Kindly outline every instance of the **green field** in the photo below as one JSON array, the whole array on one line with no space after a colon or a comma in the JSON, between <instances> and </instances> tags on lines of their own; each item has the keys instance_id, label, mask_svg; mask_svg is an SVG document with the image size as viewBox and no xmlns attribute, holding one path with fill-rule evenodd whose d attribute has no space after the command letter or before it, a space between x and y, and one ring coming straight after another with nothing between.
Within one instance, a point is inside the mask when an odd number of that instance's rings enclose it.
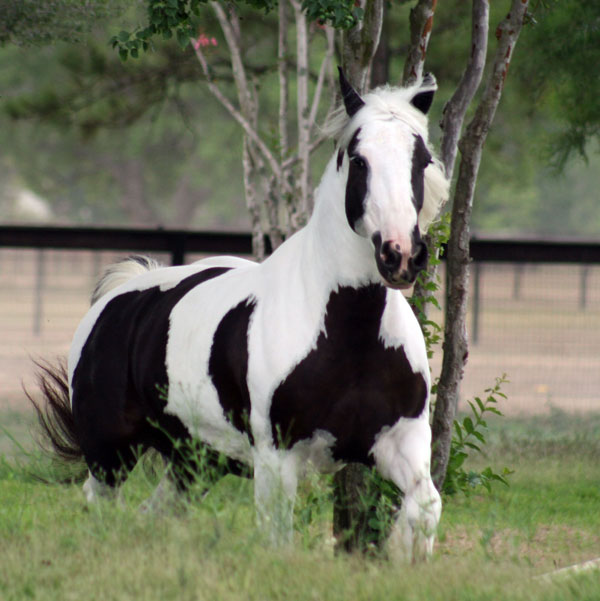
<instances>
[{"instance_id":1,"label":"green field","mask_svg":"<svg viewBox=\"0 0 600 601\"><path fill-rule=\"evenodd\" d=\"M79 485L46 484L35 477L48 474L47 464L36 455L27 453L32 447L28 414L4 411L0 416L0 594L2 601L41 600L215 600L278 599L345 600L488 600L509 599L600 600L600 570L549 581L538 577L557 568L600 557L600 415L572 416L556 412L542 418L500 419L492 424L488 457L477 460L501 470L505 465L514 470L509 488L497 484L491 494L479 491L446 499L434 558L427 565L396 566L381 556L333 555L330 528L330 501L323 478L302 486L297 508L297 530L294 549L275 551L264 546L253 524L252 482L226 477L204 498L194 500L183 514L158 517L139 513L138 508L158 479L149 462L136 468L118 500L87 507Z\"/></svg>"}]
</instances>

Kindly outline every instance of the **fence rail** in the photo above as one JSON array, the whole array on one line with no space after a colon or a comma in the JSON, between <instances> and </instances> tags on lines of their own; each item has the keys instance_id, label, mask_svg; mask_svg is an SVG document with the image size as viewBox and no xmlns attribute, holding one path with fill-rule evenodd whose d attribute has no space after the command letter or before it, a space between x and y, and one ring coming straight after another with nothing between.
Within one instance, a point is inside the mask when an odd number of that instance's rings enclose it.
<instances>
[{"instance_id":1,"label":"fence rail","mask_svg":"<svg viewBox=\"0 0 600 601\"><path fill-rule=\"evenodd\" d=\"M165 252L171 254L171 262L175 265L184 263L186 255L191 253L216 254L226 253L248 255L252 254L252 239L250 233L238 232L213 232L163 229L131 229L108 227L6 226L0 226L0 247L95 250L142 251ZM477 262L540 263L568 263L591 264L600 263L600 240L588 241L569 239L515 239L486 236L473 236L470 243L471 258Z\"/></svg>"},{"instance_id":2,"label":"fence rail","mask_svg":"<svg viewBox=\"0 0 600 601\"><path fill-rule=\"evenodd\" d=\"M248 255L252 254L252 242L251 235L243 232L199 232L183 230L151 229L132 229L105 227L99 228L90 227L18 226L0 226L0 247L51 249L96 250L163 252L171 254L171 264L176 265L184 264L186 254L195 253L218 254L224 253Z\"/></svg>"}]
</instances>

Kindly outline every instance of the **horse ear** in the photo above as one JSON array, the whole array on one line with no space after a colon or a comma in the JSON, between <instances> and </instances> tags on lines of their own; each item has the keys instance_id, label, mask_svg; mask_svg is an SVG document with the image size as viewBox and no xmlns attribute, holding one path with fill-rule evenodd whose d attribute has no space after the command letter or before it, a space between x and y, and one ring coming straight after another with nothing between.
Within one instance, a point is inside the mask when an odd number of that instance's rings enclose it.
<instances>
[{"instance_id":1,"label":"horse ear","mask_svg":"<svg viewBox=\"0 0 600 601\"><path fill-rule=\"evenodd\" d=\"M348 116L351 117L365 104L360 96L347 80L341 67L338 67L339 73L339 80L341 92L344 103Z\"/></svg>"},{"instance_id":2,"label":"horse ear","mask_svg":"<svg viewBox=\"0 0 600 601\"><path fill-rule=\"evenodd\" d=\"M435 92L437 89L437 84L435 78L431 73L427 73L424 77L419 90L411 100L411 104L414 106L424 114L427 114L431 106Z\"/></svg>"}]
</instances>

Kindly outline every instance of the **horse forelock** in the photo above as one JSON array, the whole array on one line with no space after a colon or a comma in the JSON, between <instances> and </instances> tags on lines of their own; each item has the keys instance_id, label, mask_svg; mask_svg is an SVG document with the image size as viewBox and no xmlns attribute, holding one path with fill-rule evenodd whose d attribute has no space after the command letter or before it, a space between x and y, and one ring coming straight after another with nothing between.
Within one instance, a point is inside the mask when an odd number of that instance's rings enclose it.
<instances>
[{"instance_id":1,"label":"horse forelock","mask_svg":"<svg viewBox=\"0 0 600 601\"><path fill-rule=\"evenodd\" d=\"M376 120L381 120L385 121L391 118L403 121L427 142L427 117L409 102L418 91L427 91L419 85L407 87L394 87L387 85L375 89L363 96L364 106L355 113L352 118L348 117L345 107L341 105L330 114L322 128L323 133L335 139L341 148L346 148L355 131L360 127L364 127Z\"/></svg>"}]
</instances>

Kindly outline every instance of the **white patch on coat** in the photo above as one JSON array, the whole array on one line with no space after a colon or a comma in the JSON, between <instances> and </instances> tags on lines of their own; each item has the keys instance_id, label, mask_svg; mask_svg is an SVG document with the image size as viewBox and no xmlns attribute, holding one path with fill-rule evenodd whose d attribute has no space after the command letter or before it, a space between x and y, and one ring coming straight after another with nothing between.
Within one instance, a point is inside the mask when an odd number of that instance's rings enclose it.
<instances>
[{"instance_id":1,"label":"white patch on coat","mask_svg":"<svg viewBox=\"0 0 600 601\"><path fill-rule=\"evenodd\" d=\"M380 326L379 337L386 348L402 348L414 374L419 372L425 379L428 389L430 384L430 374L425 343L419 323L408 302L399 290L388 289L386 296L386 303Z\"/></svg>"}]
</instances>

